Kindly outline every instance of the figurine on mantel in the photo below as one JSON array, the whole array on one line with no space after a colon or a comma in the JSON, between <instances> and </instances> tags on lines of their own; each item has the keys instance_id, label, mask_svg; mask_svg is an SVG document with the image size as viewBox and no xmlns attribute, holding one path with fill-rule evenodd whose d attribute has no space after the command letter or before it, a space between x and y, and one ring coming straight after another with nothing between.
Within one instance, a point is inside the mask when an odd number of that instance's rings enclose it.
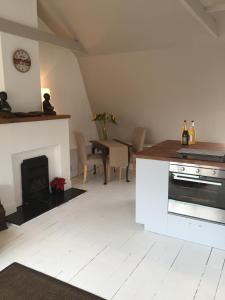
<instances>
[{"instance_id":1,"label":"figurine on mantel","mask_svg":"<svg viewBox=\"0 0 225 300\"><path fill-rule=\"evenodd\" d=\"M6 117L11 116L11 110L12 110L10 105L8 104L7 100L8 96L7 98L7 93L3 91L1 91L0 94L0 116L2 116Z\"/></svg>"},{"instance_id":2,"label":"figurine on mantel","mask_svg":"<svg viewBox=\"0 0 225 300\"><path fill-rule=\"evenodd\" d=\"M43 102L43 108L44 114L49 115L56 115L56 111L55 113L54 108L51 104L50 101L50 94L46 93L43 96L45 100Z\"/></svg>"}]
</instances>

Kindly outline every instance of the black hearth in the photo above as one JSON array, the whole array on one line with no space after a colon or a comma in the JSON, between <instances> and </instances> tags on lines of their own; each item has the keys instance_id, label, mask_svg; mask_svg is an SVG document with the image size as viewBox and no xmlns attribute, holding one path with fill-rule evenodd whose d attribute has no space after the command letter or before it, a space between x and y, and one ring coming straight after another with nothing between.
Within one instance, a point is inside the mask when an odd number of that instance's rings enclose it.
<instances>
[{"instance_id":1,"label":"black hearth","mask_svg":"<svg viewBox=\"0 0 225 300\"><path fill-rule=\"evenodd\" d=\"M49 200L49 204L47 205L44 203L39 203L36 205L23 205L17 208L17 212L7 216L6 219L7 222L12 223L17 225L21 225L30 220L48 211L69 201L86 192L87 191L75 188L70 188L63 193L55 194L54 195L50 194Z\"/></svg>"},{"instance_id":2,"label":"black hearth","mask_svg":"<svg viewBox=\"0 0 225 300\"><path fill-rule=\"evenodd\" d=\"M49 200L50 191L49 190L49 176L48 159L45 155L33 158L24 160L21 165L22 188L23 205L36 205L41 202L45 202Z\"/></svg>"}]
</instances>

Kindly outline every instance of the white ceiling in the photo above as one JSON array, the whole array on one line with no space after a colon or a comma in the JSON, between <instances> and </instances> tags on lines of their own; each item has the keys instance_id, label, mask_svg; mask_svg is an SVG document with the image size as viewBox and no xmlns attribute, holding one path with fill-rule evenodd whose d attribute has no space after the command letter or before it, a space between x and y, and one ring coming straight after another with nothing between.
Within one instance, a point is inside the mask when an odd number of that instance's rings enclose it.
<instances>
[{"instance_id":1,"label":"white ceiling","mask_svg":"<svg viewBox=\"0 0 225 300\"><path fill-rule=\"evenodd\" d=\"M55 27L55 31L64 36L71 38L77 38L90 54L122 52L155 49L161 47L172 47L176 45L190 44L202 42L210 42L214 39L193 17L182 4L180 0L39 0L39 9L45 17L51 27ZM225 3L225 0L200 0L206 6L217 4ZM221 19L225 20L224 15L219 19L221 25Z\"/></svg>"},{"instance_id":2,"label":"white ceiling","mask_svg":"<svg viewBox=\"0 0 225 300\"><path fill-rule=\"evenodd\" d=\"M209 7L215 5L221 4L225 4L225 0L200 0L200 1L205 7Z\"/></svg>"}]
</instances>

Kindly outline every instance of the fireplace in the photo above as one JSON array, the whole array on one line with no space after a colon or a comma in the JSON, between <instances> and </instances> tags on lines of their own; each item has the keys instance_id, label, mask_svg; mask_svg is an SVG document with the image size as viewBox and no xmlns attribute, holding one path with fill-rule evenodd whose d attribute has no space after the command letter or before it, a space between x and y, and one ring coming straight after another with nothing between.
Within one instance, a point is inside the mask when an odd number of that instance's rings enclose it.
<instances>
[{"instance_id":1,"label":"fireplace","mask_svg":"<svg viewBox=\"0 0 225 300\"><path fill-rule=\"evenodd\" d=\"M52 173L53 169L52 167L52 163L57 164L58 160L56 159L52 161L51 156L51 151L49 151L47 155L39 155L32 158L28 158L20 160L20 155L15 157L16 162L20 161L21 185L22 190L21 197L22 195L21 204L17 208L16 212L8 214L6 218L7 222L12 223L17 225L21 225L30 220L50 210L71 200L86 191L74 188L69 188L63 192L50 193L50 185L49 183L52 178L56 178L60 179L64 181L64 178L55 177ZM42 154L43 149L39 149ZM28 155L26 153L22 155Z\"/></svg>"},{"instance_id":2,"label":"fireplace","mask_svg":"<svg viewBox=\"0 0 225 300\"><path fill-rule=\"evenodd\" d=\"M22 191L22 197L23 205L36 205L42 202L45 202L49 200L49 171L48 160L47 156L43 155L29 159L23 160L21 167Z\"/></svg>"},{"instance_id":3,"label":"fireplace","mask_svg":"<svg viewBox=\"0 0 225 300\"><path fill-rule=\"evenodd\" d=\"M13 123L0 124L0 135L6 137L1 145L0 154L0 200L6 211L6 216L17 212L17 208L23 204L21 169L21 165L23 161L45 155L48 159L49 182L56 177L65 178L66 182L65 191L71 188L70 171L69 132L69 126L68 117L54 116L54 119L39 121L41 120L34 121L35 118L26 118L26 121Z\"/></svg>"}]
</instances>

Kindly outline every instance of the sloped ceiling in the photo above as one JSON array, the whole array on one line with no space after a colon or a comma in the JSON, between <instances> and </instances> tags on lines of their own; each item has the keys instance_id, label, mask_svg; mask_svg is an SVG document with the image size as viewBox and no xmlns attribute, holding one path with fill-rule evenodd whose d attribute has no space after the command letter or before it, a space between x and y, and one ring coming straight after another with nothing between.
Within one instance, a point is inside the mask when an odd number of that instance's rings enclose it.
<instances>
[{"instance_id":1,"label":"sloped ceiling","mask_svg":"<svg viewBox=\"0 0 225 300\"><path fill-rule=\"evenodd\" d=\"M225 0L200 0L202 4L206 7L208 7L219 4L225 4Z\"/></svg>"},{"instance_id":2,"label":"sloped ceiling","mask_svg":"<svg viewBox=\"0 0 225 300\"><path fill-rule=\"evenodd\" d=\"M100 54L122 52L134 51L167 47L171 47L184 44L201 42L210 42L213 38L198 23L182 5L179 0L38 0L39 10L51 26L62 35L74 39L78 39L89 54ZM205 7L225 1L219 0L200 0Z\"/></svg>"}]
</instances>

